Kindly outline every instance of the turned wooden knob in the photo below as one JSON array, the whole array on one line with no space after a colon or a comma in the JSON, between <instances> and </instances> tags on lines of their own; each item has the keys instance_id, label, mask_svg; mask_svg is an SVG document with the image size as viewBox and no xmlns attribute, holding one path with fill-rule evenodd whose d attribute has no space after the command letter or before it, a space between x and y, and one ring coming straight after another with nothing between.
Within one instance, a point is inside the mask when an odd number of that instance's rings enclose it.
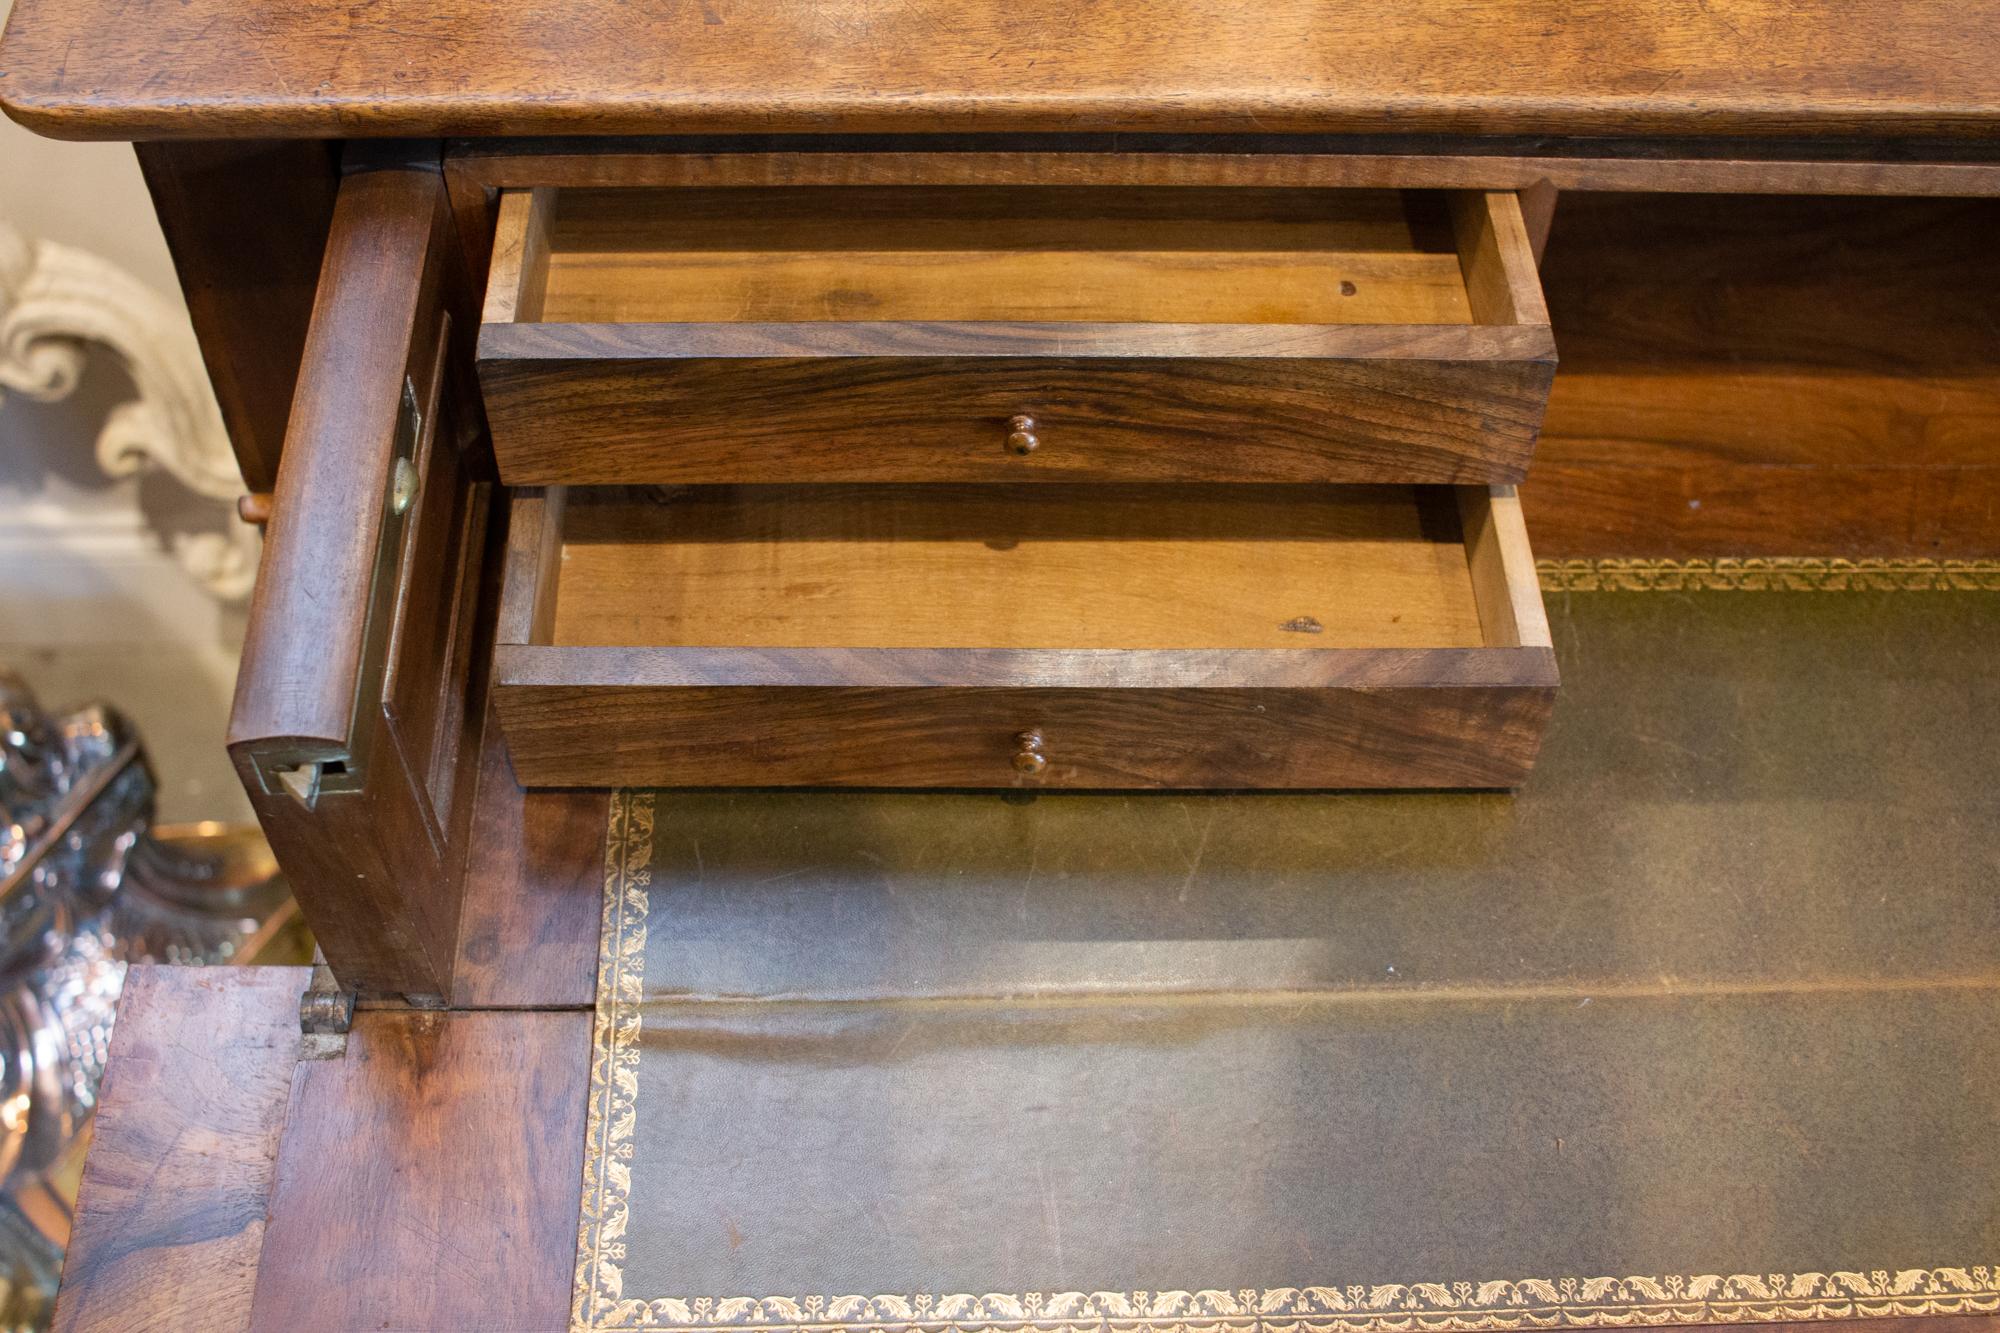
<instances>
[{"instance_id":1,"label":"turned wooden knob","mask_svg":"<svg viewBox=\"0 0 2000 1333\"><path fill-rule=\"evenodd\" d=\"M1039 774L1045 769L1048 761L1043 751L1043 736L1037 729L1018 733L1016 738L1017 748L1012 761L1015 769L1025 775Z\"/></svg>"},{"instance_id":2,"label":"turned wooden knob","mask_svg":"<svg viewBox=\"0 0 2000 1333\"><path fill-rule=\"evenodd\" d=\"M253 492L238 497L237 513L240 520L247 524L260 527L267 525L273 513L273 495L269 492Z\"/></svg>"},{"instance_id":3,"label":"turned wooden knob","mask_svg":"<svg viewBox=\"0 0 2000 1333\"><path fill-rule=\"evenodd\" d=\"M1031 454L1039 445L1039 439L1034 432L1036 424L1034 417L1027 415L1016 415L1011 418L1009 424L1010 432L1006 439L1006 446L1009 451L1019 455Z\"/></svg>"}]
</instances>

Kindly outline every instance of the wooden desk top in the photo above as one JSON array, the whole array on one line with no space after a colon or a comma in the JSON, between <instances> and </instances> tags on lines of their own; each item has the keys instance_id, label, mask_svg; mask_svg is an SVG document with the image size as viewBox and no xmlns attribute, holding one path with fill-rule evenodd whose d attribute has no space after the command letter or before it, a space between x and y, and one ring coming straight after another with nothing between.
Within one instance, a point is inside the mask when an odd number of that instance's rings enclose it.
<instances>
[{"instance_id":1,"label":"wooden desk top","mask_svg":"<svg viewBox=\"0 0 2000 1333\"><path fill-rule=\"evenodd\" d=\"M17 0L0 55L0 100L17 120L45 134L78 139L813 132L1106 132L2000 138L2000 7L1986 0L1706 0L1264 0L685 0L611 5L599 0L373 0Z\"/></svg>"}]
</instances>

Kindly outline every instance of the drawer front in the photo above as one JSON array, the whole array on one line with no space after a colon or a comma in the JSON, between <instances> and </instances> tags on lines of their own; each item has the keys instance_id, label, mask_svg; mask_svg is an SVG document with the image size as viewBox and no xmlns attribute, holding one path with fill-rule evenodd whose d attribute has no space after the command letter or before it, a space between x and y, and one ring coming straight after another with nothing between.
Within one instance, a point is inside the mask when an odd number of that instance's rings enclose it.
<instances>
[{"instance_id":1,"label":"drawer front","mask_svg":"<svg viewBox=\"0 0 2000 1333\"><path fill-rule=\"evenodd\" d=\"M678 333L518 325L482 344L481 382L503 469L516 484L1098 480L1470 483L1519 481L1533 453L1554 364L1522 355L1526 340L1501 332L1479 341L1420 333L1322 337L1324 355L1266 355L1275 339L1232 355L1187 355L1191 346L1221 338L1171 340L1149 330L1099 331L1098 351L1138 355L1065 356L1063 334L1049 328L934 334L924 355L886 355L888 335L865 332L836 347L822 330L792 326L741 331L736 345L702 348ZM1028 355L945 355L950 342L978 340L990 349L1005 346L1010 332ZM676 341L684 355L657 355Z\"/></svg>"},{"instance_id":2,"label":"drawer front","mask_svg":"<svg viewBox=\"0 0 2000 1333\"><path fill-rule=\"evenodd\" d=\"M504 665L499 700L517 777L530 786L852 786L1063 789L1402 788L1504 788L1521 783L1532 767L1553 699L1553 686L1253 689L1050 689L545 686L508 683Z\"/></svg>"},{"instance_id":3,"label":"drawer front","mask_svg":"<svg viewBox=\"0 0 2000 1333\"><path fill-rule=\"evenodd\" d=\"M528 786L851 786L1107 788L1491 787L1518 784L1533 764L1558 679L1516 499L1509 488L1077 487L749 487L640 495L594 492L521 495L513 511L493 693L518 779Z\"/></svg>"},{"instance_id":4,"label":"drawer front","mask_svg":"<svg viewBox=\"0 0 2000 1333\"><path fill-rule=\"evenodd\" d=\"M771 191L775 222L706 191L532 191L504 195L480 347L480 375L502 479L519 485L897 481L1205 481L1513 483L1525 474L1546 405L1556 359L1518 203L1512 194L1396 195L1340 191L1118 192L1098 205L1082 190L1067 217L1000 192L916 192L855 235L805 213L849 204ZM675 230L689 211L710 230Z\"/></svg>"}]
</instances>

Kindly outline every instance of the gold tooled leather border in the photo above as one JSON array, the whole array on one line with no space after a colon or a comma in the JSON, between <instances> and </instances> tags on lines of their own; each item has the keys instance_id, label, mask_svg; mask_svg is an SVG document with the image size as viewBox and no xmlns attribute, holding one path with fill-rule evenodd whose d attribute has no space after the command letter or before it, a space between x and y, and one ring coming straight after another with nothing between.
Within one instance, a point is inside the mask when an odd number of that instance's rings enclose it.
<instances>
[{"instance_id":1,"label":"gold tooled leather border","mask_svg":"<svg viewBox=\"0 0 2000 1333\"><path fill-rule=\"evenodd\" d=\"M571 1325L572 1333L641 1330L669 1333L1423 1333L1737 1323L2000 1313L2000 1265L1770 1274L1575 1277L1194 1291L683 1297L627 1297L622 1272L629 1209L656 793L619 791L610 802L585 1170Z\"/></svg>"},{"instance_id":2,"label":"gold tooled leather border","mask_svg":"<svg viewBox=\"0 0 2000 1333\"><path fill-rule=\"evenodd\" d=\"M643 984L653 840L654 792L619 790L611 797L604 866L604 888L586 1136L587 1143L572 1314L573 1330L647 1326L616 1322L633 1303L622 1299L622 1266L629 1209Z\"/></svg>"},{"instance_id":3,"label":"gold tooled leather border","mask_svg":"<svg viewBox=\"0 0 2000 1333\"><path fill-rule=\"evenodd\" d=\"M1543 560L1536 563L1539 580L1544 592L1649 591L2000 591L2000 560L1784 558L1747 557L1681 560L1630 558Z\"/></svg>"}]
</instances>

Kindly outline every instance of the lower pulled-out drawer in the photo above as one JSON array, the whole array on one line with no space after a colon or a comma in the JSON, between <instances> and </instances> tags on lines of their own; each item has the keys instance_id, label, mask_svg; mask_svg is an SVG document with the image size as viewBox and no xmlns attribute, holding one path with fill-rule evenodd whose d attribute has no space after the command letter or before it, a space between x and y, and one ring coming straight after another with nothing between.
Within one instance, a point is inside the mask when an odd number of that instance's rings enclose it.
<instances>
[{"instance_id":1,"label":"lower pulled-out drawer","mask_svg":"<svg viewBox=\"0 0 2000 1333\"><path fill-rule=\"evenodd\" d=\"M1111 788L1506 787L1531 770L1558 679L1517 501L1510 487L1042 486L752 486L525 492L514 501L494 691L517 777L525 786L853 786Z\"/></svg>"}]
</instances>

